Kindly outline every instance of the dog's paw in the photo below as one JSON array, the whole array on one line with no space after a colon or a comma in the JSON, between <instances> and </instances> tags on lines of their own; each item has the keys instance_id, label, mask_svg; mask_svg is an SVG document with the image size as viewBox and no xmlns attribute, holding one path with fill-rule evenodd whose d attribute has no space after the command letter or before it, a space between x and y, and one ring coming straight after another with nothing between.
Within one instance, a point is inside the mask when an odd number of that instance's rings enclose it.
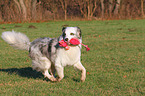
<instances>
[{"instance_id":1,"label":"dog's paw","mask_svg":"<svg viewBox=\"0 0 145 96\"><path fill-rule=\"evenodd\" d=\"M61 78L57 77L57 81L59 82L64 78Z\"/></svg>"},{"instance_id":2,"label":"dog's paw","mask_svg":"<svg viewBox=\"0 0 145 96\"><path fill-rule=\"evenodd\" d=\"M53 77L50 77L49 79L54 82L58 80L57 79Z\"/></svg>"},{"instance_id":3,"label":"dog's paw","mask_svg":"<svg viewBox=\"0 0 145 96\"><path fill-rule=\"evenodd\" d=\"M85 80L85 78L83 76L81 79L81 82L84 82Z\"/></svg>"}]
</instances>

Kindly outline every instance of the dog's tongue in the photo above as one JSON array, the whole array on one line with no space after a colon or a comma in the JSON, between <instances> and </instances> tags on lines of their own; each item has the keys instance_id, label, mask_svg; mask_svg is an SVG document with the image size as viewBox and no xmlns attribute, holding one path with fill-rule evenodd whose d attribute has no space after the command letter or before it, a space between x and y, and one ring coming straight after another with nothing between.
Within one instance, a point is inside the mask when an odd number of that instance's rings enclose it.
<instances>
[{"instance_id":1,"label":"dog's tongue","mask_svg":"<svg viewBox=\"0 0 145 96\"><path fill-rule=\"evenodd\" d=\"M70 44L75 45L79 45L80 44L84 46L85 48L86 46L86 51L89 51L91 49L87 46L89 45L85 45L79 42L81 41L77 40L79 39L73 38L69 41ZM59 46L64 47L65 47L66 50L70 50L68 49L70 48L64 40L60 40L62 41L59 41Z\"/></svg>"}]
</instances>

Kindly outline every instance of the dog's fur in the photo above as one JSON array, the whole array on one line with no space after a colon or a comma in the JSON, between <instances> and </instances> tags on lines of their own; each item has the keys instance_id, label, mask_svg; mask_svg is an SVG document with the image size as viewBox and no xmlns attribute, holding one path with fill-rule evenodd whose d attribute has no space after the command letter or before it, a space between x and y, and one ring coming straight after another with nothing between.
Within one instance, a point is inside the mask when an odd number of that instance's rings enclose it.
<instances>
[{"instance_id":1,"label":"dog's fur","mask_svg":"<svg viewBox=\"0 0 145 96\"><path fill-rule=\"evenodd\" d=\"M18 49L27 50L29 51L29 55L32 60L32 68L43 73L45 77L49 78L52 81L59 81L63 79L64 75L64 67L67 65L72 65L76 68L80 70L82 72L81 81L85 81L86 75L86 71L82 64L81 63L80 59L81 53L81 45L73 45L69 44L69 40L72 38L76 38L79 39L80 42L82 42L81 32L80 28L76 27L67 27L62 29L62 35L58 38L48 38L50 37L41 38L37 39L32 42L30 42L27 36L21 33L13 32L15 31L9 32L11 31L3 32L2 34L2 38L9 44L14 47ZM67 50L64 48L59 46L59 41L63 40L62 39L71 47L69 48L71 49ZM57 71L58 77L58 79L55 78L55 71ZM49 69L50 73L48 71Z\"/></svg>"}]
</instances>

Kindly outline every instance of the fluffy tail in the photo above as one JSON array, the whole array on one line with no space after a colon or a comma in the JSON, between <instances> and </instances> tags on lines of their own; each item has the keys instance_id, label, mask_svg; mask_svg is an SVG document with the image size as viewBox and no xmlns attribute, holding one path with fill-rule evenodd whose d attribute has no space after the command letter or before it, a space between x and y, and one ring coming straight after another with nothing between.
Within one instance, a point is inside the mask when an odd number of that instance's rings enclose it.
<instances>
[{"instance_id":1,"label":"fluffy tail","mask_svg":"<svg viewBox=\"0 0 145 96\"><path fill-rule=\"evenodd\" d=\"M5 31L7 32L3 32L1 38L2 36L3 41L4 40L9 44L11 45L9 46L12 46L17 49L25 50L29 50L30 43L29 39L25 34L19 33L12 31L13 32L9 31Z\"/></svg>"}]
</instances>

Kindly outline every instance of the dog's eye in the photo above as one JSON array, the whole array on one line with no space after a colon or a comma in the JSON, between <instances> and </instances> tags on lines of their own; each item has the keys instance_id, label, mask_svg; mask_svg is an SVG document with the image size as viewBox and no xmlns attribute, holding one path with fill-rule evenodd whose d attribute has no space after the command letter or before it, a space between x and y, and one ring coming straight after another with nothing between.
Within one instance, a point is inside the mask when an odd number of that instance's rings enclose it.
<instances>
[{"instance_id":1,"label":"dog's eye","mask_svg":"<svg viewBox=\"0 0 145 96\"><path fill-rule=\"evenodd\" d=\"M70 35L74 35L74 33L70 33Z\"/></svg>"}]
</instances>

